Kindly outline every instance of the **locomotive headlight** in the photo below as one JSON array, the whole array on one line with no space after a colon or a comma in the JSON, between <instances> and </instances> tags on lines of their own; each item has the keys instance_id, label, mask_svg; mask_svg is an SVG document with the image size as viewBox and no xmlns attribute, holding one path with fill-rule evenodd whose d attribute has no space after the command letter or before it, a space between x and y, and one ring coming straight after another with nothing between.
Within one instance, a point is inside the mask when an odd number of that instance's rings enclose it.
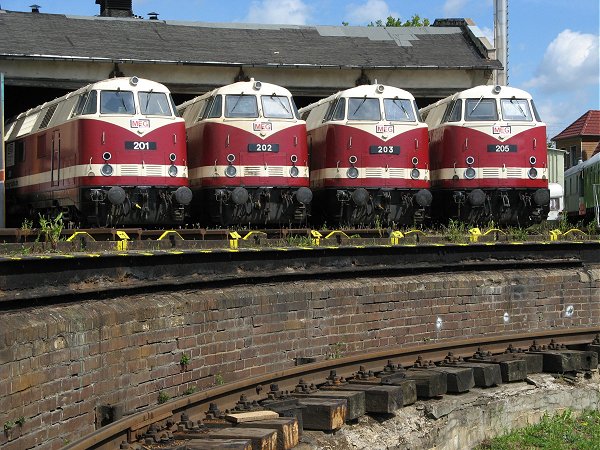
<instances>
[{"instance_id":1,"label":"locomotive headlight","mask_svg":"<svg viewBox=\"0 0 600 450\"><path fill-rule=\"evenodd\" d=\"M350 167L347 171L347 177L352 178L354 179L358 177L359 173L358 169L355 167Z\"/></svg>"},{"instance_id":2,"label":"locomotive headlight","mask_svg":"<svg viewBox=\"0 0 600 450\"><path fill-rule=\"evenodd\" d=\"M176 158L176 155L174 153L170 153L169 158L171 162L175 162Z\"/></svg>"},{"instance_id":3,"label":"locomotive headlight","mask_svg":"<svg viewBox=\"0 0 600 450\"><path fill-rule=\"evenodd\" d=\"M531 165L535 165L537 161L535 157L533 156L532 155L529 159L529 161Z\"/></svg>"},{"instance_id":4,"label":"locomotive headlight","mask_svg":"<svg viewBox=\"0 0 600 450\"><path fill-rule=\"evenodd\" d=\"M420 172L417 168L413 168L411 171L410 175L412 179L418 179L420 176Z\"/></svg>"},{"instance_id":5,"label":"locomotive headlight","mask_svg":"<svg viewBox=\"0 0 600 450\"><path fill-rule=\"evenodd\" d=\"M471 167L470 167L466 169L464 173L464 177L467 179L473 179L476 175L476 170Z\"/></svg>"},{"instance_id":6,"label":"locomotive headlight","mask_svg":"<svg viewBox=\"0 0 600 450\"><path fill-rule=\"evenodd\" d=\"M111 176L113 173L113 167L109 164L106 163L102 166L101 171L102 175L107 176Z\"/></svg>"},{"instance_id":7,"label":"locomotive headlight","mask_svg":"<svg viewBox=\"0 0 600 450\"><path fill-rule=\"evenodd\" d=\"M290 173L289 171L291 177L295 177L294 178L299 176L299 170L296 166L292 166L290 169Z\"/></svg>"},{"instance_id":8,"label":"locomotive headlight","mask_svg":"<svg viewBox=\"0 0 600 450\"><path fill-rule=\"evenodd\" d=\"M349 160L350 164L355 164L357 161L357 157L353 155L349 157Z\"/></svg>"},{"instance_id":9,"label":"locomotive headlight","mask_svg":"<svg viewBox=\"0 0 600 450\"><path fill-rule=\"evenodd\" d=\"M104 152L102 156L102 158L106 161L110 160L112 156L110 152Z\"/></svg>"},{"instance_id":10,"label":"locomotive headlight","mask_svg":"<svg viewBox=\"0 0 600 450\"><path fill-rule=\"evenodd\" d=\"M412 163L415 167L417 165L419 161L417 157L413 157L412 159Z\"/></svg>"},{"instance_id":11,"label":"locomotive headlight","mask_svg":"<svg viewBox=\"0 0 600 450\"><path fill-rule=\"evenodd\" d=\"M472 165L474 162L474 158L472 156L468 156L466 159L466 163L469 165Z\"/></svg>"},{"instance_id":12,"label":"locomotive headlight","mask_svg":"<svg viewBox=\"0 0 600 450\"><path fill-rule=\"evenodd\" d=\"M533 167L529 169L528 174L529 178L532 179L536 179L538 175L538 170Z\"/></svg>"},{"instance_id":13,"label":"locomotive headlight","mask_svg":"<svg viewBox=\"0 0 600 450\"><path fill-rule=\"evenodd\" d=\"M294 155L291 155L290 159L293 164L295 164L296 163L298 159L297 155L293 154Z\"/></svg>"},{"instance_id":14,"label":"locomotive headlight","mask_svg":"<svg viewBox=\"0 0 600 450\"><path fill-rule=\"evenodd\" d=\"M237 169L232 165L230 165L226 167L225 171L225 175L228 177L235 177L237 173Z\"/></svg>"},{"instance_id":15,"label":"locomotive headlight","mask_svg":"<svg viewBox=\"0 0 600 450\"><path fill-rule=\"evenodd\" d=\"M171 165L168 170L168 174L172 177L173 177L177 176L178 172L178 170L176 166L175 165Z\"/></svg>"}]
</instances>

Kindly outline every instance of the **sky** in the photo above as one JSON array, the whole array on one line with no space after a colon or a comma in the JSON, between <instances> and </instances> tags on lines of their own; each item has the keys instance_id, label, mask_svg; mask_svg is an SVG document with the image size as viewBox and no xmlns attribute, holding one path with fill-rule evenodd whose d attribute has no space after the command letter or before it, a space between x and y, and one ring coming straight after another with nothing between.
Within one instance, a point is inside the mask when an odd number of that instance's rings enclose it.
<instances>
[{"instance_id":1,"label":"sky","mask_svg":"<svg viewBox=\"0 0 600 450\"><path fill-rule=\"evenodd\" d=\"M542 118L547 124L549 138L553 137L590 109L600 109L600 14L598 0L508 0L508 84L531 93ZM405 20L416 14L433 22L437 18L471 18L493 44L493 0L220 0L133 0L133 13L146 18L149 12L157 12L160 20L180 20L204 22L238 22L307 25L341 25L346 21L351 26L363 26L381 19L384 23L388 16ZM30 11L29 5L38 3L41 12L91 16L99 14L99 7L94 0L0 0L0 8L15 11Z\"/></svg>"}]
</instances>

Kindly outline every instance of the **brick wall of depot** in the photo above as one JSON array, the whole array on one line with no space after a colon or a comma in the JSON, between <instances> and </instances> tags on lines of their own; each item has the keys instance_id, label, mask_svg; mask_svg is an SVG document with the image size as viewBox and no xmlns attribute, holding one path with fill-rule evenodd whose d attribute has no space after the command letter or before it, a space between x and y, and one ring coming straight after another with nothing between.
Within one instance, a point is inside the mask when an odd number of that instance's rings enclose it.
<instances>
[{"instance_id":1,"label":"brick wall of depot","mask_svg":"<svg viewBox=\"0 0 600 450\"><path fill-rule=\"evenodd\" d=\"M297 357L327 358L352 355L390 345L397 346L434 342L459 336L488 335L554 328L597 326L600 321L600 266L586 269L565 269L417 275L388 278L298 282L195 291L191 290L47 307L19 312L3 312L0 327L0 423L11 428L0 436L0 446L5 450L30 448L57 449L96 428L97 408L103 405L120 405L127 414L157 404L160 394L174 397L221 383L291 367ZM183 371L180 363L183 353L191 360ZM436 329L436 318L442 318L441 330ZM570 318L565 313L569 305L574 308ZM509 322L504 321L504 313L509 313Z\"/></svg>"}]
</instances>

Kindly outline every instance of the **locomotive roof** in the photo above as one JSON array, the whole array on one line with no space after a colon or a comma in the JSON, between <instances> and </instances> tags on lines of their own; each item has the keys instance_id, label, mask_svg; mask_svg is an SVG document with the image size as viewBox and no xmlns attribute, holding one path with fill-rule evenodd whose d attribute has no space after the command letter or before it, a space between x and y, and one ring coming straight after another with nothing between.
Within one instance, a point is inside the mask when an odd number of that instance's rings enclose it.
<instances>
[{"instance_id":1,"label":"locomotive roof","mask_svg":"<svg viewBox=\"0 0 600 450\"><path fill-rule=\"evenodd\" d=\"M196 97L178 106L178 109L182 108L194 103L199 99L219 94L243 94L248 95L253 94L270 95L275 94L275 95L292 97L289 90L276 84L268 83L252 79L249 81L242 81L223 86ZM255 83L260 83L260 89L255 89Z\"/></svg>"},{"instance_id":2,"label":"locomotive roof","mask_svg":"<svg viewBox=\"0 0 600 450\"><path fill-rule=\"evenodd\" d=\"M13 118L10 122L11 123L19 119L20 117L29 115L50 105L61 102L73 96L89 90L97 89L102 90L114 90L118 89L125 90L130 90L135 87L130 82L133 77L119 77L109 79L101 80L97 82L86 85L65 95L39 105L20 114ZM151 80L135 77L137 79L136 90L152 90L156 92L169 92L168 88L160 83Z\"/></svg>"},{"instance_id":3,"label":"locomotive roof","mask_svg":"<svg viewBox=\"0 0 600 450\"><path fill-rule=\"evenodd\" d=\"M516 88L508 86L500 86L500 92L495 94L492 90L496 87L492 85L483 85L481 86L476 86L472 88L460 91L452 95L442 99L425 107L420 109L422 113L434 108L439 105L447 103L458 98L464 99L465 98L478 98L482 96L485 98L505 98L514 96L519 98L532 99L531 95L526 91Z\"/></svg>"},{"instance_id":4,"label":"locomotive roof","mask_svg":"<svg viewBox=\"0 0 600 450\"><path fill-rule=\"evenodd\" d=\"M367 85L363 85L340 91L326 98L321 99L318 101L300 109L301 113L307 109L310 109L316 106L330 101L335 98L342 97L353 97L374 96L378 96L388 98L397 96L404 99L414 100L414 96L410 92L396 87L379 84L375 84ZM377 90L379 86L383 86L383 91L379 92Z\"/></svg>"},{"instance_id":5,"label":"locomotive roof","mask_svg":"<svg viewBox=\"0 0 600 450\"><path fill-rule=\"evenodd\" d=\"M235 23L178 22L135 18L89 17L39 13L28 13L0 10L0 58L50 59L76 61L131 62L229 66L246 65L274 67L281 66L300 67L417 68L501 69L500 61L489 59L481 42L473 33L474 28L464 20L443 21L427 27L300 26L280 25L259 25Z\"/></svg>"}]
</instances>

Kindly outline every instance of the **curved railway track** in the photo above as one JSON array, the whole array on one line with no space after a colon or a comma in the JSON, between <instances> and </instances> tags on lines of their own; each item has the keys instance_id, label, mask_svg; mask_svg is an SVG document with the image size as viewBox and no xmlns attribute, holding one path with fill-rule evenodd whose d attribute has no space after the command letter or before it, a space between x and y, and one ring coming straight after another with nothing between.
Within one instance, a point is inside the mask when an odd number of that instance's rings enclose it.
<instances>
[{"instance_id":1,"label":"curved railway track","mask_svg":"<svg viewBox=\"0 0 600 450\"><path fill-rule=\"evenodd\" d=\"M123 442L133 442L142 437L152 425L160 429L165 429L167 423L177 423L181 414L185 413L190 420L197 421L203 419L212 402L218 404L220 410L233 407L243 394L249 401L266 398L257 394L257 389L275 382L281 391L293 391L300 378L308 383L323 384L333 369L338 376L349 379L361 368L380 372L389 360L409 368L419 356L426 360L441 361L450 351L456 356L467 357L473 355L480 347L494 354L501 354L511 345L517 348L528 348L534 341L545 343L553 339L565 345L576 346L591 343L600 331L600 326L597 329L577 328L567 330L517 334L501 337L469 339L399 348L390 348L362 355L322 361L298 366L282 371L246 379L241 381L220 386L167 402L146 411L129 416L106 426L64 448L70 450L99 449L118 449Z\"/></svg>"}]
</instances>

